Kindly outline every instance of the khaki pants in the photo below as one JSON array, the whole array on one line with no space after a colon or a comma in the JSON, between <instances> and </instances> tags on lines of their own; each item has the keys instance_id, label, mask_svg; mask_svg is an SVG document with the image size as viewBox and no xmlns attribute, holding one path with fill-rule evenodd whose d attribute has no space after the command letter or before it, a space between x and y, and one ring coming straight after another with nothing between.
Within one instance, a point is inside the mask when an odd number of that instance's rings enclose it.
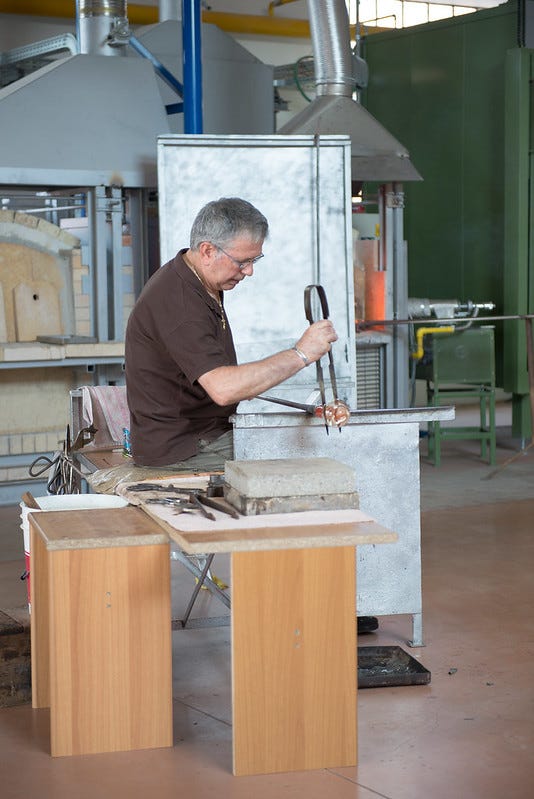
<instances>
[{"instance_id":1,"label":"khaki pants","mask_svg":"<svg viewBox=\"0 0 534 799\"><path fill-rule=\"evenodd\" d=\"M224 471L224 467L225 461L233 459L233 431L228 431L212 442L201 440L199 442L199 450L197 454L186 460L169 465L164 468L173 472L209 472Z\"/></svg>"},{"instance_id":2,"label":"khaki pants","mask_svg":"<svg viewBox=\"0 0 534 799\"><path fill-rule=\"evenodd\" d=\"M197 472L224 472L225 461L233 459L233 431L228 431L212 442L200 441L198 454L183 461L163 467L153 467L135 466L131 459L126 459L126 464L99 470L87 476L87 480L92 489L98 493L105 493L114 494L119 485L153 479L164 479L171 474Z\"/></svg>"}]
</instances>

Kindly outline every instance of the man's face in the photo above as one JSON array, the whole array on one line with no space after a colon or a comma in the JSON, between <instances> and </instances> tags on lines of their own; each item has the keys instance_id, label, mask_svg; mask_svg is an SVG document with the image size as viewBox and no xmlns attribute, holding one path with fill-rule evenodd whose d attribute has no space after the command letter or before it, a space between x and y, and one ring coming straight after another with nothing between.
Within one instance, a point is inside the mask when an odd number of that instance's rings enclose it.
<instances>
[{"instance_id":1,"label":"man's face","mask_svg":"<svg viewBox=\"0 0 534 799\"><path fill-rule=\"evenodd\" d=\"M223 248L211 244L212 249L210 267L210 276L219 290L227 291L232 289L246 277L252 276L255 262L263 256L262 251L263 241L255 242L247 238L237 238Z\"/></svg>"}]
</instances>

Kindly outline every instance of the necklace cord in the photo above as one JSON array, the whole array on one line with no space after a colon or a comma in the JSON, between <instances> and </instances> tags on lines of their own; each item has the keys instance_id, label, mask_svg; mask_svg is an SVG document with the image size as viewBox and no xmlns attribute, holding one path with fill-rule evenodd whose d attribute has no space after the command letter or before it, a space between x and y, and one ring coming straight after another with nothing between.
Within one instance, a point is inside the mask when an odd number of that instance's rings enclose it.
<instances>
[{"instance_id":1,"label":"necklace cord","mask_svg":"<svg viewBox=\"0 0 534 799\"><path fill-rule=\"evenodd\" d=\"M210 296L213 296L206 286L204 282L194 266L184 253L183 259L187 266L191 269L198 280ZM220 320L224 331L226 328L226 317L223 304L219 292L216 297L212 297L217 301L219 307L220 313Z\"/></svg>"}]
</instances>

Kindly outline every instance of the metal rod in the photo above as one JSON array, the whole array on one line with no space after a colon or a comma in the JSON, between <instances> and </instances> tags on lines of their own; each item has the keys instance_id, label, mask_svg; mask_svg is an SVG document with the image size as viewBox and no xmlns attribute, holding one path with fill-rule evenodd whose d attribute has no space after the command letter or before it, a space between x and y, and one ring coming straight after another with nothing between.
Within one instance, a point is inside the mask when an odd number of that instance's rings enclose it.
<instances>
[{"instance_id":1,"label":"metal rod","mask_svg":"<svg viewBox=\"0 0 534 799\"><path fill-rule=\"evenodd\" d=\"M534 318L534 314L522 314L518 315L503 315L499 316L447 318L432 319L427 318L421 319L404 319L382 320L360 320L356 322L356 328L357 332L375 326L393 326L411 324L463 324L471 319L474 322L487 322L502 321L525 320Z\"/></svg>"},{"instance_id":2,"label":"metal rod","mask_svg":"<svg viewBox=\"0 0 534 799\"><path fill-rule=\"evenodd\" d=\"M278 398L273 397L265 395L259 395L257 399L265 400L273 403L302 410L314 416L317 409L317 406L309 404L299 403L294 401Z\"/></svg>"},{"instance_id":3,"label":"metal rod","mask_svg":"<svg viewBox=\"0 0 534 799\"><path fill-rule=\"evenodd\" d=\"M200 591L205 581L214 556L212 553L206 559L204 566L201 573L197 578L197 583L191 597L182 620L182 626L185 628L195 602Z\"/></svg>"}]
</instances>

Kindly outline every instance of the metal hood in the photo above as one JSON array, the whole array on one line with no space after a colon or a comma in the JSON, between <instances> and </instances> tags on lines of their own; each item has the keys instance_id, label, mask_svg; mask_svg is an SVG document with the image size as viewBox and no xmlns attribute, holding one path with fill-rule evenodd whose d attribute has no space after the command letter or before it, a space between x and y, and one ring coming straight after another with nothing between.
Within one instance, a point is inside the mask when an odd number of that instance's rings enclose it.
<instances>
[{"instance_id":1,"label":"metal hood","mask_svg":"<svg viewBox=\"0 0 534 799\"><path fill-rule=\"evenodd\" d=\"M161 99L152 65L147 61L131 58L111 58L100 55L77 54L50 64L0 90L0 140L3 144L0 165L0 184L63 186L119 185L127 187L153 187L157 185L157 136L169 132L167 115Z\"/></svg>"},{"instance_id":2,"label":"metal hood","mask_svg":"<svg viewBox=\"0 0 534 799\"><path fill-rule=\"evenodd\" d=\"M362 105L352 99L355 81L353 75L353 56L350 46L349 20L345 0L308 0L315 68L316 99L277 132L284 134L345 134L350 136L351 142L352 181L401 182L423 179L412 164L408 151Z\"/></svg>"}]
</instances>

